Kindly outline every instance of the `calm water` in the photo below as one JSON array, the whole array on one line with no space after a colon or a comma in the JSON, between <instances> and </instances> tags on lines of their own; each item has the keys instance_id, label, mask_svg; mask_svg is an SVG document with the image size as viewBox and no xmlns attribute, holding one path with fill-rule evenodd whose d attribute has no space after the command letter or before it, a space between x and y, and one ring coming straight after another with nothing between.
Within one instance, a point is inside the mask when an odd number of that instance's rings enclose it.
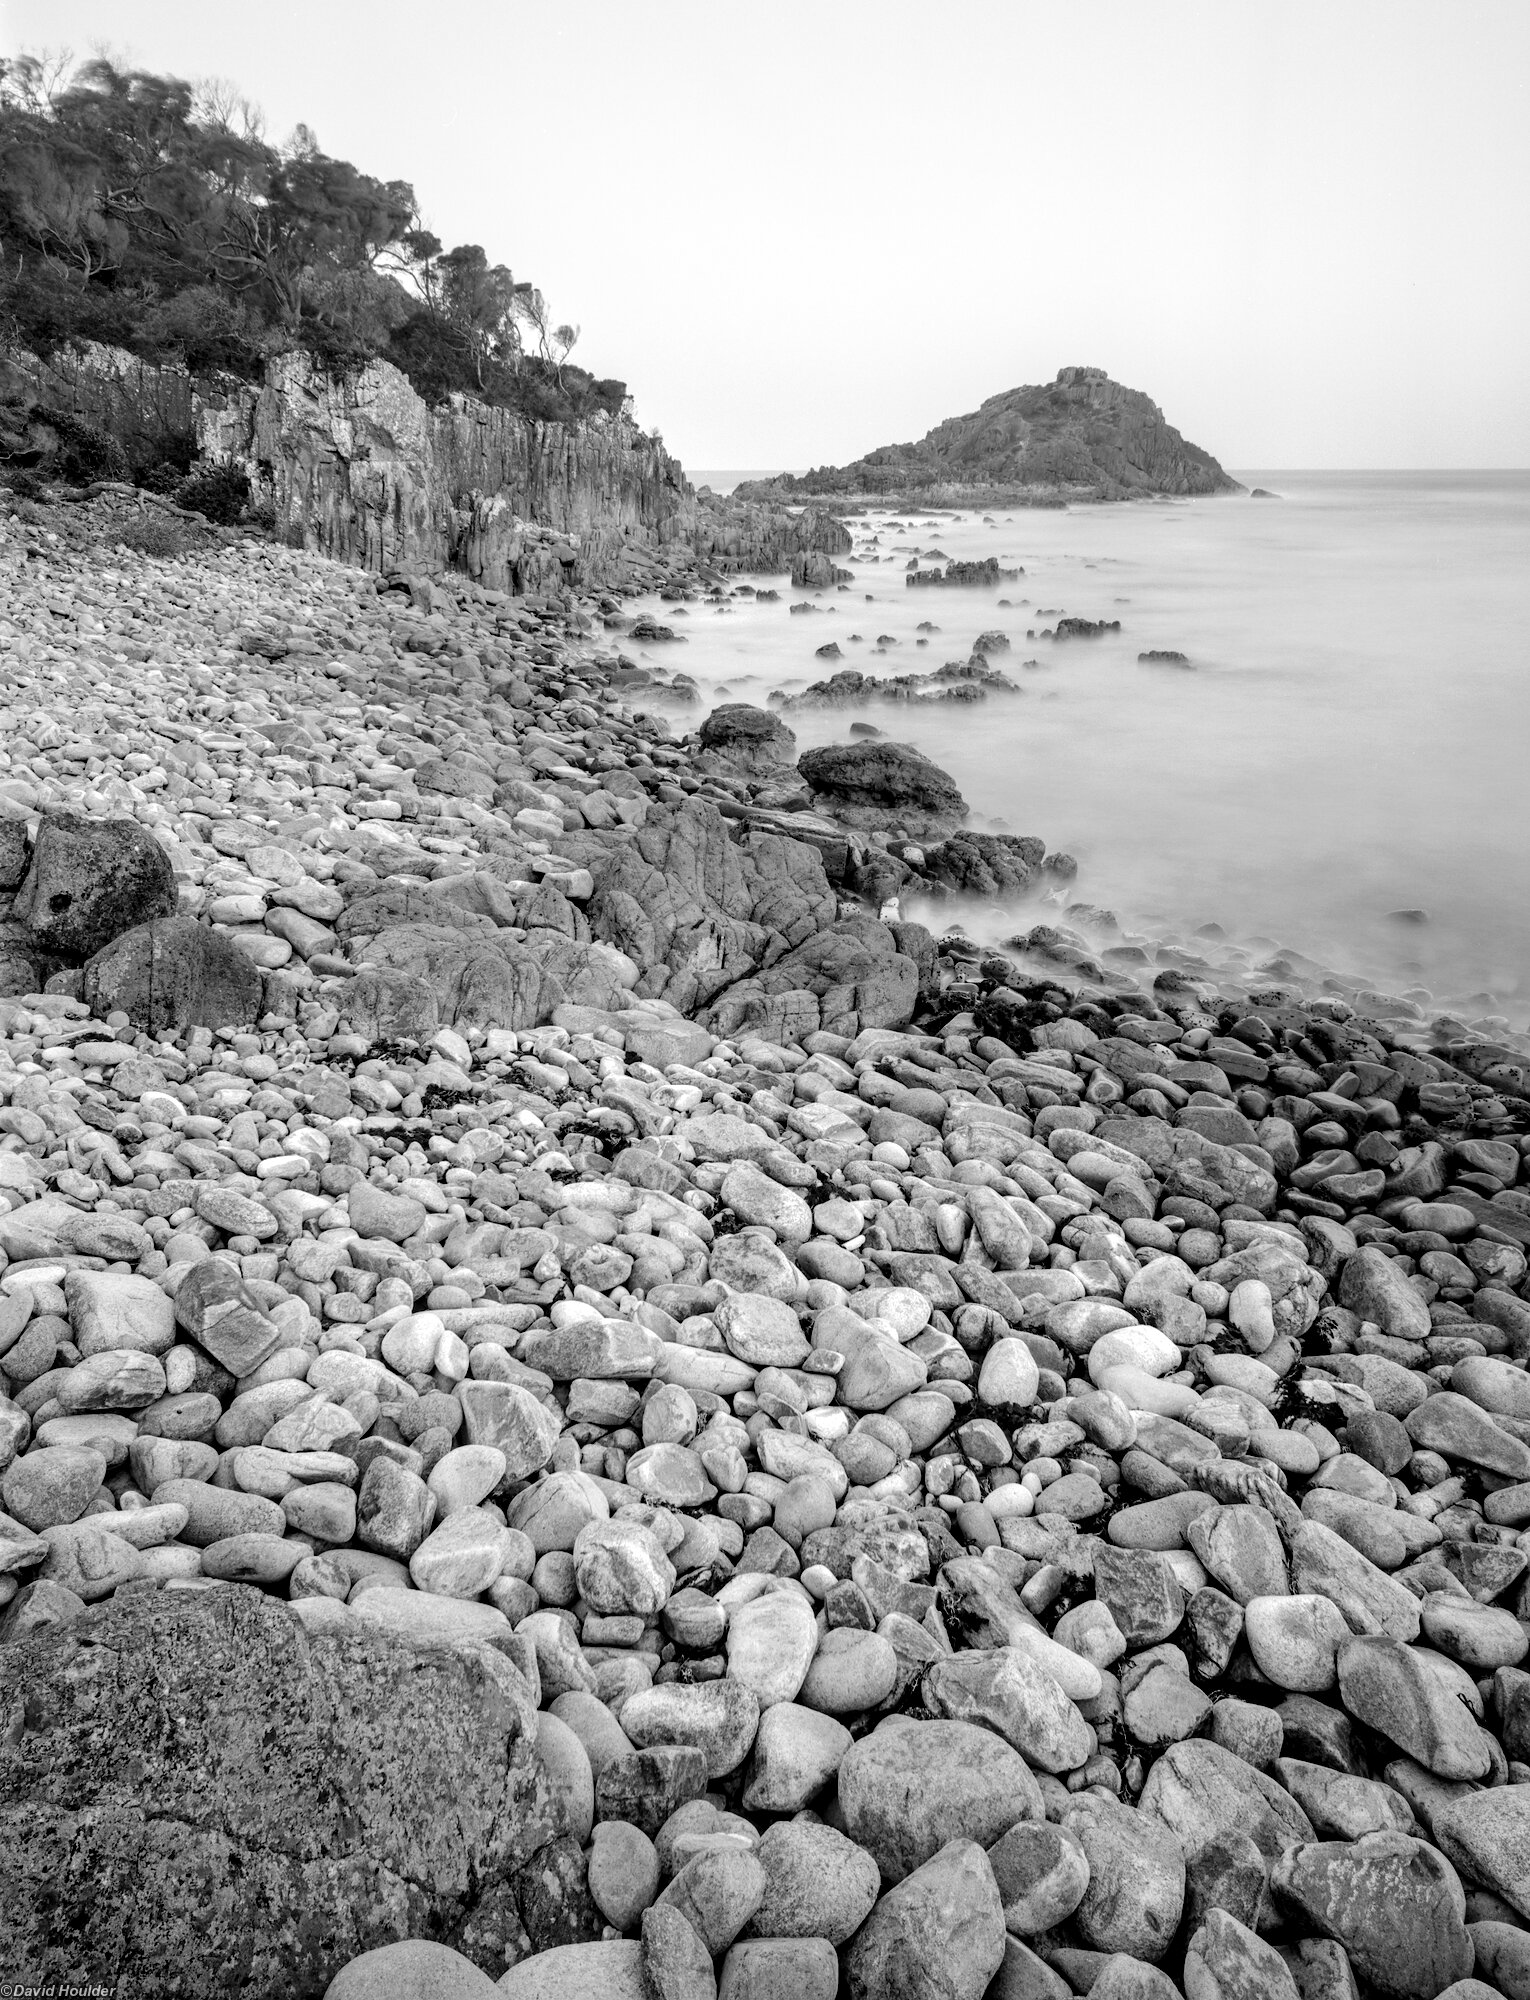
<instances>
[{"instance_id":1,"label":"calm water","mask_svg":"<svg viewBox=\"0 0 1530 2000\"><path fill-rule=\"evenodd\" d=\"M817 596L820 614L790 616L789 601L661 608L690 644L649 650L652 663L693 675L707 704L797 689L843 665L891 675L966 657L979 631L1004 629L1013 649L996 659L1023 688L976 706L791 714L801 745L844 739L857 718L918 746L958 779L977 827L1037 834L1080 859L1077 897L1116 910L1124 928L1160 937L1215 922L1259 964L1275 943L1386 991L1525 1023L1530 1000L1530 473L1239 473L1281 495L1004 514L873 516L855 523L854 586ZM992 589L912 591L903 580L910 552L937 548L953 558L995 555L1025 576ZM1121 634L1090 641L1026 640L1061 613L1121 620ZM1001 911L963 911L972 930L995 937L1014 925ZM1186 653L1192 670L1138 665L1137 653L1161 647ZM812 654L833 637L846 658L826 665ZM928 618L941 628L920 648L916 626ZM698 473L720 490L744 474ZM1397 920L1398 909L1425 910L1427 922ZM873 657L879 633L899 642Z\"/></svg>"}]
</instances>

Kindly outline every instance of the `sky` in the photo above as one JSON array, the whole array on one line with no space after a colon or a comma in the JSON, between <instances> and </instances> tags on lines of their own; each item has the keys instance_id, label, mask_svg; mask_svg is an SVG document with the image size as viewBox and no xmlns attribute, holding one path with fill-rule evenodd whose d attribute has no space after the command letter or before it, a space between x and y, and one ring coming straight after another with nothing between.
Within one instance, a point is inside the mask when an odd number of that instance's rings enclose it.
<instances>
[{"instance_id":1,"label":"sky","mask_svg":"<svg viewBox=\"0 0 1530 2000\"><path fill-rule=\"evenodd\" d=\"M1530 7L1525 0L940 0L766 0L432 0L259 0L0 0L0 52L104 49L147 69L232 80L264 107L271 137L308 123L326 151L415 186L428 224L448 243L479 242L583 329L575 360L630 384L640 416L691 469L803 467L849 460L1073 363L1093 364L1153 397L1171 423L1233 468L1530 466Z\"/></svg>"}]
</instances>

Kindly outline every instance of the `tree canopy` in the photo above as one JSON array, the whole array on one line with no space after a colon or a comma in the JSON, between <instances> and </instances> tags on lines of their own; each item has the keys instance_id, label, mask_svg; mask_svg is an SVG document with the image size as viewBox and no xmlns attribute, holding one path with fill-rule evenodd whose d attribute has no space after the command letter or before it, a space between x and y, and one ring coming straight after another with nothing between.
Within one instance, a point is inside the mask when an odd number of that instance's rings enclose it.
<instances>
[{"instance_id":1,"label":"tree canopy","mask_svg":"<svg viewBox=\"0 0 1530 2000\"><path fill-rule=\"evenodd\" d=\"M155 359L258 377L269 354L299 346L341 375L380 355L395 362L432 403L456 391L553 421L623 406L625 384L595 379L566 361L578 330L553 326L541 292L471 243L448 249L425 226L410 182L380 179L326 153L303 125L281 146L267 141L259 111L227 84L200 84L120 67L104 56L76 64L27 56L0 64L0 335L45 354L68 342L94 338Z\"/></svg>"}]
</instances>

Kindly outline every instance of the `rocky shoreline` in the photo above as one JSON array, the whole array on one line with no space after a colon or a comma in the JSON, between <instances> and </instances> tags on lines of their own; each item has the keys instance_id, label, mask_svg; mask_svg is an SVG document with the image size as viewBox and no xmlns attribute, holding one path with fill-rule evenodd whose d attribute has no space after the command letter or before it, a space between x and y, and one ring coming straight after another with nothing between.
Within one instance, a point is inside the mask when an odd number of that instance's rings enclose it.
<instances>
[{"instance_id":1,"label":"rocky shoreline","mask_svg":"<svg viewBox=\"0 0 1530 2000\"><path fill-rule=\"evenodd\" d=\"M0 1981L89 1981L121 1994L643 2000L918 1997L1129 2000L1525 2000L1530 1982L1530 1068L1520 1045L1154 958L1103 965L1067 935L1072 864L1035 838L973 834L947 774L881 738L797 753L779 713L728 707L681 742L643 703L621 599L581 594L557 555L514 596L459 576L375 575L192 522L177 561L134 552L141 500L110 490L75 506L12 505L0 534ZM905 900L969 891L1052 900L1011 953L903 920ZM725 595L728 565L667 552L675 590Z\"/></svg>"}]
</instances>

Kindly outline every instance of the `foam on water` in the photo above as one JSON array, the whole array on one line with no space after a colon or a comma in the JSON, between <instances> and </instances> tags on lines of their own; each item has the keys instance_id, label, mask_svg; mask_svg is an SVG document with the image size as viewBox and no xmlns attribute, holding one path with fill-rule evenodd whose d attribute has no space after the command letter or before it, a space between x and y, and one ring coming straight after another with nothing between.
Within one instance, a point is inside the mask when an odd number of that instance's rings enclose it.
<instances>
[{"instance_id":1,"label":"foam on water","mask_svg":"<svg viewBox=\"0 0 1530 2000\"><path fill-rule=\"evenodd\" d=\"M990 514L880 513L855 520L854 586L813 594L782 588L779 602L651 607L690 640L686 648L650 648L648 663L693 675L704 704L675 718L685 728L719 700L765 701L847 666L891 676L966 658L980 631L1004 629L1013 649L994 658L1024 689L970 706L893 706L788 715L802 746L845 739L855 719L923 749L959 781L979 829L1035 833L1079 858L1078 898L1115 909L1124 927L1157 936L1216 922L1259 962L1273 942L1423 1005L1505 1012L1519 1026L1530 1009L1530 829L1525 796L1530 743L1530 474L1287 473L1238 475L1281 495ZM995 556L1026 575L993 589L908 589L904 569L911 551L938 548L953 559ZM1121 634L1063 643L1026 638L1061 614L1121 620ZM1137 663L1152 648L1186 653L1191 671ZM832 637L845 658L822 663L813 652ZM1006 920L997 910L974 926L996 937ZM809 616L788 611L808 594L821 609ZM921 619L941 628L918 647ZM879 633L899 642L873 655ZM1390 914L1423 909L1423 923Z\"/></svg>"}]
</instances>

